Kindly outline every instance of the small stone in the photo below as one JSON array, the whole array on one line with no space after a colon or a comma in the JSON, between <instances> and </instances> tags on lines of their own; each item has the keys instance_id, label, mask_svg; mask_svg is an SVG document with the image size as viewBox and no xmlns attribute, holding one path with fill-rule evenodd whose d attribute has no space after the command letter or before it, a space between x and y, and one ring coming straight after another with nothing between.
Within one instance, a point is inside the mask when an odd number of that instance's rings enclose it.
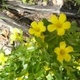
<instances>
[{"instance_id":1,"label":"small stone","mask_svg":"<svg viewBox=\"0 0 80 80\"><path fill-rule=\"evenodd\" d=\"M11 49L6 49L5 52L6 56L7 55L11 54Z\"/></svg>"},{"instance_id":2,"label":"small stone","mask_svg":"<svg viewBox=\"0 0 80 80\"><path fill-rule=\"evenodd\" d=\"M47 1L44 1L42 2L43 6L47 6Z\"/></svg>"},{"instance_id":3,"label":"small stone","mask_svg":"<svg viewBox=\"0 0 80 80\"><path fill-rule=\"evenodd\" d=\"M3 47L3 49L5 53L5 55L7 55L11 54L12 49L8 47L4 46L6 47Z\"/></svg>"}]
</instances>

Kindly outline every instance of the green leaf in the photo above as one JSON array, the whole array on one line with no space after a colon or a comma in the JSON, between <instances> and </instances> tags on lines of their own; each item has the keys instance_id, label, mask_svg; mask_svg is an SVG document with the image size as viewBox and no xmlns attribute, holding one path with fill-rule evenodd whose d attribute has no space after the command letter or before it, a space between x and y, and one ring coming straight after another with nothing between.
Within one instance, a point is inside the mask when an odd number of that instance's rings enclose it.
<instances>
[{"instance_id":1,"label":"green leaf","mask_svg":"<svg viewBox=\"0 0 80 80\"><path fill-rule=\"evenodd\" d=\"M71 80L77 80L77 77L73 74L75 73L71 72L71 71L68 67L67 72L67 74Z\"/></svg>"},{"instance_id":2,"label":"green leaf","mask_svg":"<svg viewBox=\"0 0 80 80\"><path fill-rule=\"evenodd\" d=\"M29 76L27 80L36 80L34 78L34 74L32 73L30 74L29 75Z\"/></svg>"},{"instance_id":3,"label":"green leaf","mask_svg":"<svg viewBox=\"0 0 80 80\"><path fill-rule=\"evenodd\" d=\"M78 44L77 46L73 46L74 47L75 52L79 52L80 53L80 44ZM77 54L77 53L76 53Z\"/></svg>"},{"instance_id":4,"label":"green leaf","mask_svg":"<svg viewBox=\"0 0 80 80\"><path fill-rule=\"evenodd\" d=\"M44 60L47 60L49 63L50 59L50 54L45 50L43 51L44 55L43 56Z\"/></svg>"},{"instance_id":5,"label":"green leaf","mask_svg":"<svg viewBox=\"0 0 80 80\"><path fill-rule=\"evenodd\" d=\"M52 24L45 18L42 20L44 24L46 27L50 24Z\"/></svg>"},{"instance_id":6,"label":"green leaf","mask_svg":"<svg viewBox=\"0 0 80 80\"><path fill-rule=\"evenodd\" d=\"M47 43L42 41L40 38L36 37L35 36L36 41L42 46L40 47L47 48L48 47Z\"/></svg>"},{"instance_id":7,"label":"green leaf","mask_svg":"<svg viewBox=\"0 0 80 80\"><path fill-rule=\"evenodd\" d=\"M74 0L79 4L80 4L80 0Z\"/></svg>"},{"instance_id":8,"label":"green leaf","mask_svg":"<svg viewBox=\"0 0 80 80\"><path fill-rule=\"evenodd\" d=\"M64 38L67 43L68 44L74 46L76 46L78 43L77 39L78 38L74 37L76 35L72 34L69 33L65 35Z\"/></svg>"},{"instance_id":9,"label":"green leaf","mask_svg":"<svg viewBox=\"0 0 80 80\"><path fill-rule=\"evenodd\" d=\"M35 74L36 78L43 77L43 74L44 70L42 69Z\"/></svg>"},{"instance_id":10,"label":"green leaf","mask_svg":"<svg viewBox=\"0 0 80 80\"><path fill-rule=\"evenodd\" d=\"M54 70L54 76L56 79L57 80L63 80L62 77L58 71L59 70Z\"/></svg>"},{"instance_id":11,"label":"green leaf","mask_svg":"<svg viewBox=\"0 0 80 80\"><path fill-rule=\"evenodd\" d=\"M76 21L72 21L71 26L71 28L69 30L70 33L78 31L80 31L80 30L79 26L78 28L77 25Z\"/></svg>"}]
</instances>

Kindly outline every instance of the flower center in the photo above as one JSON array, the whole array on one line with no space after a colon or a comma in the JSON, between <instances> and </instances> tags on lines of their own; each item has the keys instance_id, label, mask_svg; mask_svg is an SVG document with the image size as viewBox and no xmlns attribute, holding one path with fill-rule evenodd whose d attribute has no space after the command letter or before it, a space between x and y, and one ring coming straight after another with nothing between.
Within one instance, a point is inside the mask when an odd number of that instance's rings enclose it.
<instances>
[{"instance_id":1,"label":"flower center","mask_svg":"<svg viewBox=\"0 0 80 80\"><path fill-rule=\"evenodd\" d=\"M65 54L65 50L61 49L60 52L61 55L64 55Z\"/></svg>"},{"instance_id":2,"label":"flower center","mask_svg":"<svg viewBox=\"0 0 80 80\"><path fill-rule=\"evenodd\" d=\"M38 28L36 28L36 32L39 32L41 30Z\"/></svg>"},{"instance_id":3,"label":"flower center","mask_svg":"<svg viewBox=\"0 0 80 80\"><path fill-rule=\"evenodd\" d=\"M59 22L55 25L57 25L57 28L61 28L62 26L63 25Z\"/></svg>"}]
</instances>

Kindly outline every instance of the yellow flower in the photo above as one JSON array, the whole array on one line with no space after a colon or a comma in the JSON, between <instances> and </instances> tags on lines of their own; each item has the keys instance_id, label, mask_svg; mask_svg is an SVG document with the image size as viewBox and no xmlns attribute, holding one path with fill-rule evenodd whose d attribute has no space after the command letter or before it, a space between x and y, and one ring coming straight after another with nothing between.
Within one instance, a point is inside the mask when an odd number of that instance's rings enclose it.
<instances>
[{"instance_id":1,"label":"yellow flower","mask_svg":"<svg viewBox=\"0 0 80 80\"><path fill-rule=\"evenodd\" d=\"M50 66L49 68L47 64L46 66L44 66L45 71L46 71L50 70Z\"/></svg>"},{"instance_id":2,"label":"yellow flower","mask_svg":"<svg viewBox=\"0 0 80 80\"><path fill-rule=\"evenodd\" d=\"M22 34L23 34L22 30L15 28L12 29L12 35L11 33L10 37L11 42L10 42L12 45L13 41L19 40L22 40Z\"/></svg>"},{"instance_id":3,"label":"yellow flower","mask_svg":"<svg viewBox=\"0 0 80 80\"><path fill-rule=\"evenodd\" d=\"M4 65L8 58L4 56L4 53L0 53L0 62L3 66Z\"/></svg>"},{"instance_id":4,"label":"yellow flower","mask_svg":"<svg viewBox=\"0 0 80 80\"><path fill-rule=\"evenodd\" d=\"M63 61L64 60L68 62L68 60L69 62L71 58L70 54L67 54L73 51L73 48L70 46L66 47L66 43L63 41L61 42L60 43L60 47L56 47L54 50L54 51L57 55L57 60L62 63Z\"/></svg>"},{"instance_id":5,"label":"yellow flower","mask_svg":"<svg viewBox=\"0 0 80 80\"><path fill-rule=\"evenodd\" d=\"M23 77L19 77L17 78L15 79L17 80L23 80Z\"/></svg>"},{"instance_id":6,"label":"yellow flower","mask_svg":"<svg viewBox=\"0 0 80 80\"><path fill-rule=\"evenodd\" d=\"M48 25L47 29L48 29L49 32L52 32L56 30L57 31L57 35L60 35L61 36L65 34L65 30L70 28L70 24L71 25L69 21L66 21L66 15L62 13L61 13L59 17L59 18L55 15L51 15L50 20L50 22L53 24Z\"/></svg>"},{"instance_id":7,"label":"yellow flower","mask_svg":"<svg viewBox=\"0 0 80 80\"><path fill-rule=\"evenodd\" d=\"M29 29L29 33L35 35L36 37L40 37L42 32L45 32L46 31L46 27L44 25L42 21L39 21L38 23L34 21L34 22L31 23L32 28Z\"/></svg>"}]
</instances>

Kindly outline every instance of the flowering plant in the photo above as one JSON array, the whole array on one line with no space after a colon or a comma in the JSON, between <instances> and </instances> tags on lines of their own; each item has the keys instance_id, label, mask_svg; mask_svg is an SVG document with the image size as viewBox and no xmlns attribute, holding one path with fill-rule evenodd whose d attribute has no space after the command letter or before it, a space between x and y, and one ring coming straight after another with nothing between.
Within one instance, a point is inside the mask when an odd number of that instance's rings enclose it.
<instances>
[{"instance_id":1,"label":"flowering plant","mask_svg":"<svg viewBox=\"0 0 80 80\"><path fill-rule=\"evenodd\" d=\"M20 31L16 31L12 34L11 35L10 40L12 40L11 42L19 41L21 43L15 47L13 47L11 54L7 55L4 56L5 53L0 53L1 56L2 54L2 59L0 56L0 63L2 67L1 66L0 73L0 79L3 80L79 80L80 78L80 48L79 50L80 44L80 34L79 29L80 29L77 25L75 21L71 22L67 21L67 18L65 14L63 13L61 13L59 17L53 14L50 16L49 20L45 19L42 19L42 20L38 22L34 21L31 24L31 28L30 26L29 33L32 35L24 41L23 33L20 29ZM16 28L15 30L17 30ZM15 37L12 37L13 36ZM5 65L2 65L3 64Z\"/></svg>"}]
</instances>

